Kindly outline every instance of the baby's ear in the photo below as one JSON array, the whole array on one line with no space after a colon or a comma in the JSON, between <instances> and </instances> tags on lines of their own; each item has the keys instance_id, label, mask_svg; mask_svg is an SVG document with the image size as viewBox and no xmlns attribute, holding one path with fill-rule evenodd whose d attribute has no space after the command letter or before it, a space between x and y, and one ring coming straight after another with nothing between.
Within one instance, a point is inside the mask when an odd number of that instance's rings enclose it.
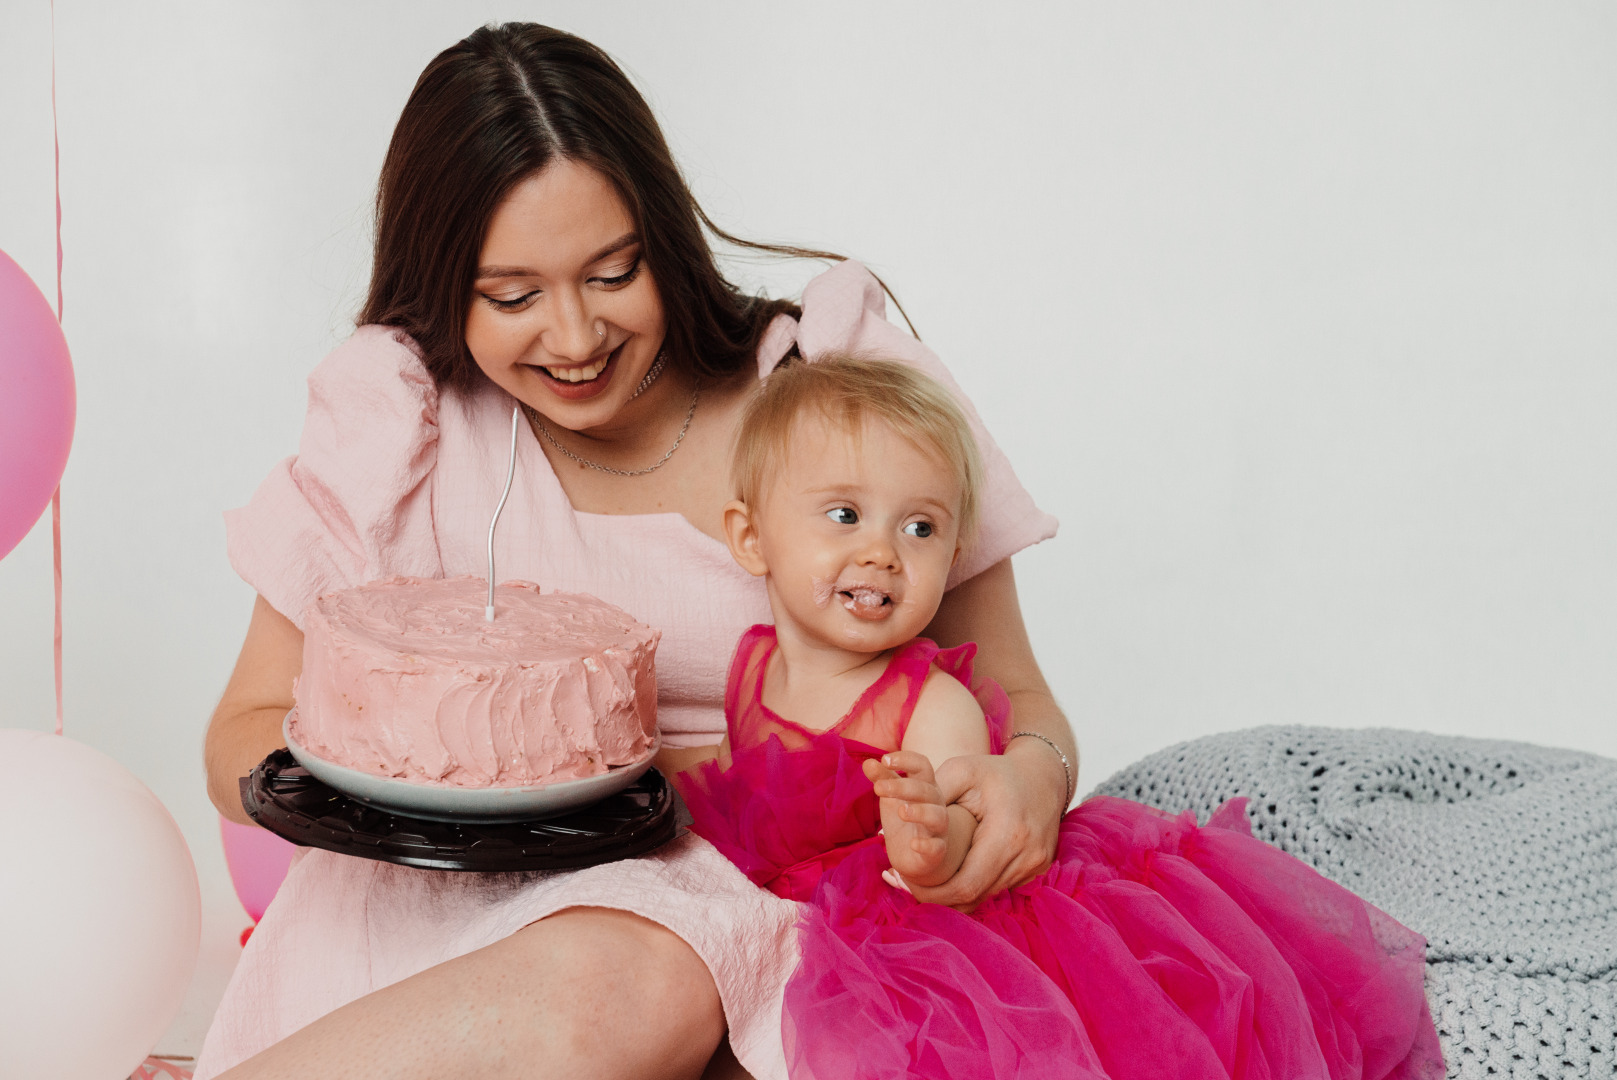
<instances>
[{"instance_id":1,"label":"baby's ear","mask_svg":"<svg viewBox=\"0 0 1617 1080\"><path fill-rule=\"evenodd\" d=\"M767 572L767 566L761 552L755 515L751 507L739 500L730 500L722 511L724 533L727 545L734 559L741 567L754 576L764 576Z\"/></svg>"}]
</instances>

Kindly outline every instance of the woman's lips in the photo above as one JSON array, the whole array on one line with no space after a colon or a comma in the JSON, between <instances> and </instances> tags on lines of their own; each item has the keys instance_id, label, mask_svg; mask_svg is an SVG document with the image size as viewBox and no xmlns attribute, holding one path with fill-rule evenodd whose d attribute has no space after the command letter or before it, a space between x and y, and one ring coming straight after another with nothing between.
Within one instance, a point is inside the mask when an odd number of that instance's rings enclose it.
<instances>
[{"instance_id":1,"label":"woman's lips","mask_svg":"<svg viewBox=\"0 0 1617 1080\"><path fill-rule=\"evenodd\" d=\"M606 365L595 378L585 381L572 382L556 378L540 365L526 365L542 379L548 389L559 398L571 401L587 400L599 395L607 389L618 366L624 345L620 344L609 355ZM568 366L573 369L588 368L591 364Z\"/></svg>"}]
</instances>

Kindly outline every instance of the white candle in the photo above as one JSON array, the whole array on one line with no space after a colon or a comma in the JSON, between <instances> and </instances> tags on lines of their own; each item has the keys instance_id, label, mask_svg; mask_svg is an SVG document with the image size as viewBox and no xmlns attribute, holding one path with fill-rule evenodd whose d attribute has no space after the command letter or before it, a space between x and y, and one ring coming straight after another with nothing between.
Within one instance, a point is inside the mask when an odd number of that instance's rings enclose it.
<instances>
[{"instance_id":1,"label":"white candle","mask_svg":"<svg viewBox=\"0 0 1617 1080\"><path fill-rule=\"evenodd\" d=\"M494 541L496 526L511 489L515 471L518 430L521 412L520 404L513 407L508 472L504 488L490 524L488 539L488 585L487 604L485 613L486 621L492 622L495 616L494 595L496 578L495 574Z\"/></svg>"}]
</instances>

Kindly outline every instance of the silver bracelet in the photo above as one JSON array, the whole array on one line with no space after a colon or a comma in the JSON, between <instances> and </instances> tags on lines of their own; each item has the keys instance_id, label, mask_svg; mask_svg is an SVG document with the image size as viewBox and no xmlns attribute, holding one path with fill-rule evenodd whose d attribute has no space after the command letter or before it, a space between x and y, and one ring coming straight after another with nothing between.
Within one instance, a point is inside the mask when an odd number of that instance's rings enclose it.
<instances>
[{"instance_id":1,"label":"silver bracelet","mask_svg":"<svg viewBox=\"0 0 1617 1080\"><path fill-rule=\"evenodd\" d=\"M1012 734L1006 745L1020 737L1032 737L1043 742L1056 752L1062 764L1066 780L1066 791L1063 812L1070 803L1074 794L1072 772L1069 760L1064 751L1050 738L1040 733L1034 731L1022 730Z\"/></svg>"}]
</instances>

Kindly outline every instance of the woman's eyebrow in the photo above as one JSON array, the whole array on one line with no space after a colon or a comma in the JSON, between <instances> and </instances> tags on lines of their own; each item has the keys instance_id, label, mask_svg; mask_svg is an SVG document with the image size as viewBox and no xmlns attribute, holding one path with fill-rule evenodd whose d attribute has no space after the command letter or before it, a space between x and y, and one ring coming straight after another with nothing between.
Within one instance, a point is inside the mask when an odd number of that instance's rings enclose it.
<instances>
[{"instance_id":1,"label":"woman's eyebrow","mask_svg":"<svg viewBox=\"0 0 1617 1080\"><path fill-rule=\"evenodd\" d=\"M532 268L519 266L488 266L477 269L476 280L483 280L499 278L530 277L540 276ZM586 267L641 241L638 233L631 231L604 246L589 256L584 262Z\"/></svg>"},{"instance_id":2,"label":"woman's eyebrow","mask_svg":"<svg viewBox=\"0 0 1617 1080\"><path fill-rule=\"evenodd\" d=\"M480 280L498 278L525 277L537 276L530 268L510 266L490 266L478 268L475 279Z\"/></svg>"},{"instance_id":3,"label":"woman's eyebrow","mask_svg":"<svg viewBox=\"0 0 1617 1080\"><path fill-rule=\"evenodd\" d=\"M637 232L631 231L606 245L589 257L586 261L586 265L592 264L635 244L639 242L640 238Z\"/></svg>"}]
</instances>

